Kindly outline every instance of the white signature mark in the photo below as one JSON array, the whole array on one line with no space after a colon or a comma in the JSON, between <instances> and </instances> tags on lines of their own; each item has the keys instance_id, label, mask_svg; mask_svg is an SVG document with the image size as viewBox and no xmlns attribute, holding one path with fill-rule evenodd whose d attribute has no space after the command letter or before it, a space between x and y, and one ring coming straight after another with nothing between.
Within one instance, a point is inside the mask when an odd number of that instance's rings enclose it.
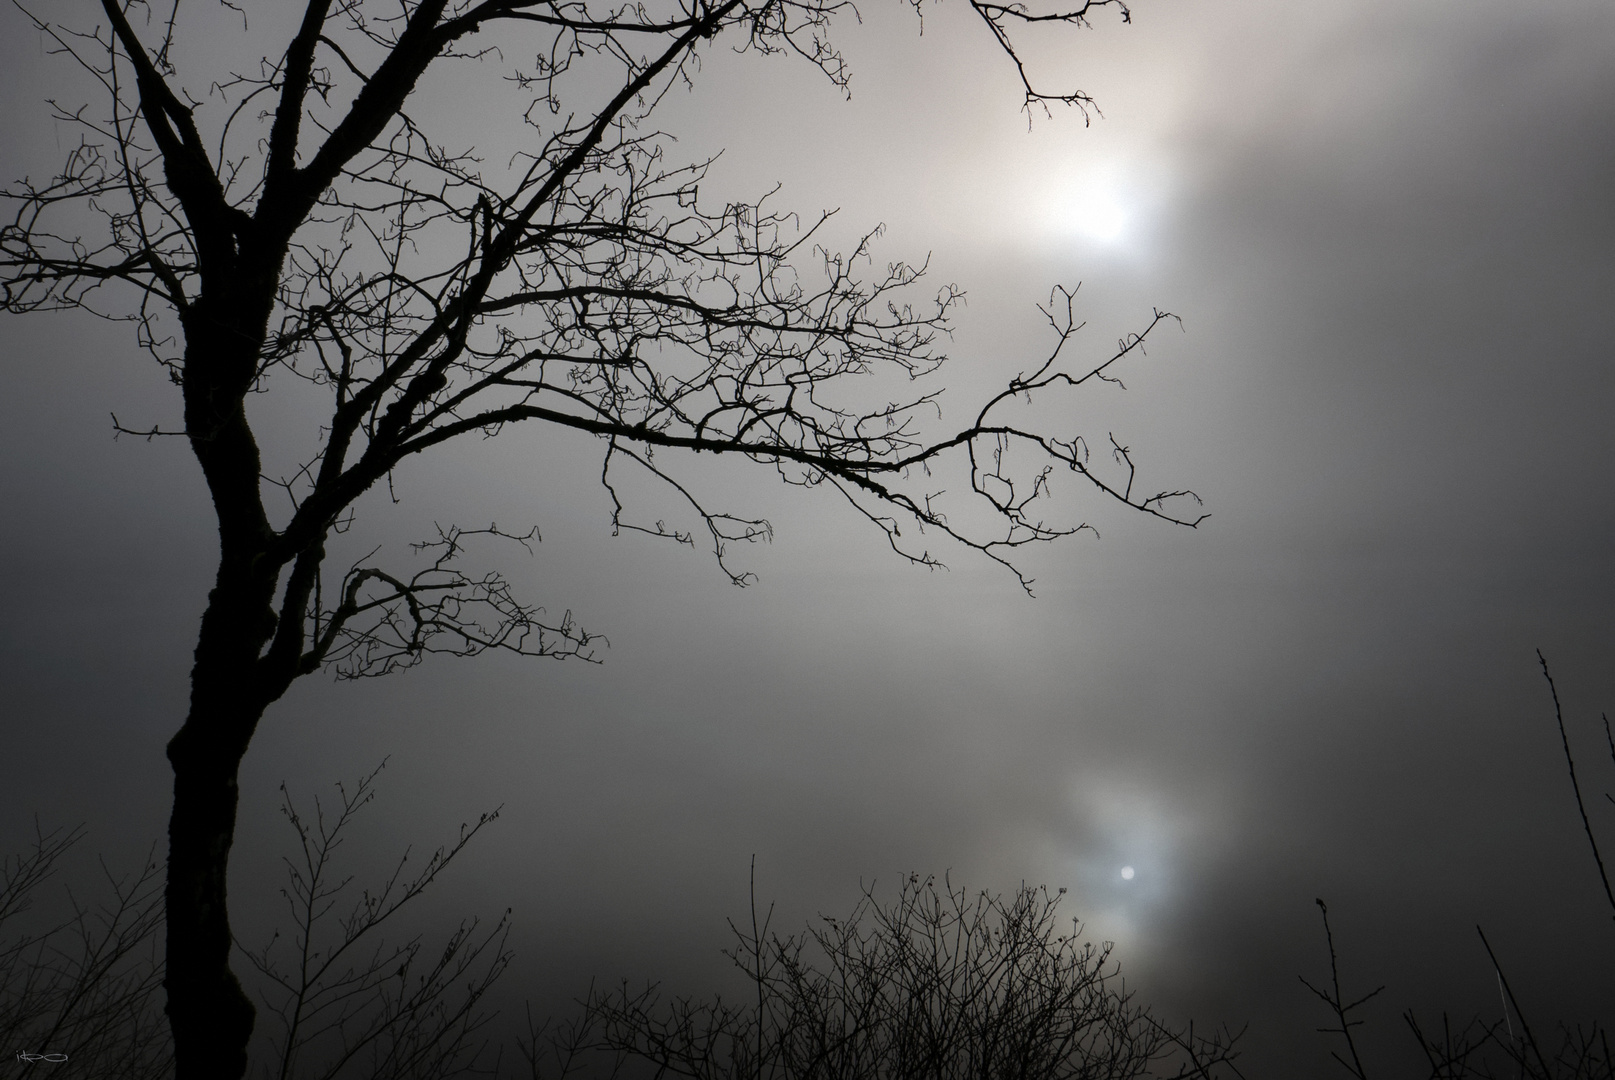
<instances>
[{"instance_id":1,"label":"white signature mark","mask_svg":"<svg viewBox=\"0 0 1615 1080\"><path fill-rule=\"evenodd\" d=\"M52 1053L38 1054L19 1050L15 1056L18 1061L30 1063L40 1061L59 1063L68 1061L68 1055L61 1053Z\"/></svg>"}]
</instances>

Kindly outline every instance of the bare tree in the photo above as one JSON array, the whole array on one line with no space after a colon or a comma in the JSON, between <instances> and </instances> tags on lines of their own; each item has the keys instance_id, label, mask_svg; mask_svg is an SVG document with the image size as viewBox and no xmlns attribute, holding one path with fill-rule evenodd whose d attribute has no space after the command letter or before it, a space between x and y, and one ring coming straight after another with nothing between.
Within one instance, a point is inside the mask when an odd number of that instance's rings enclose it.
<instances>
[{"instance_id":1,"label":"bare tree","mask_svg":"<svg viewBox=\"0 0 1615 1080\"><path fill-rule=\"evenodd\" d=\"M698 191L709 162L669 163L665 138L646 122L670 88L697 76L699 58L720 41L741 51L796 54L845 89L847 68L826 33L848 0L399 0L308 0L291 39L259 43L243 14L240 33L262 66L218 76L177 70L195 13L135 0L101 0L106 25L77 31L34 16L38 31L101 88L98 105L55 108L81 139L51 179L13 184L0 234L0 307L18 315L73 308L131 321L139 341L179 388L183 427L216 509L220 561L199 629L187 717L167 748L175 775L166 890L166 991L179 1077L241 1077L255 1012L230 968L226 875L235 822L238 766L266 709L298 678L326 667L345 678L386 673L435 652L592 658L594 636L519 599L500 576L468 573L458 559L467 540L510 534L449 528L420 547L427 565L410 572L372 560L328 566L327 547L352 521L357 501L417 454L528 423L598 436L614 525L692 543L691 532L633 520L616 494L623 469L641 469L685 500L735 583L750 579L726 561L727 544L766 538L768 523L704 504L678 476L690 454L729 454L775 468L786 483L835 488L910 561L939 566L923 537L937 534L1010 567L1015 550L1087 527L1044 516L1056 472L1069 473L1104 497L1191 528L1201 520L1190 492L1142 490L1126 447L1112 439L1091 456L1087 434L1037 428L1025 404L1102 381L1169 315L1160 313L1098 364L1073 367L1064 354L1077 326L1067 291L1046 308L1056 343L955 428L928 434L921 421L937 412L938 339L960 292L918 293L924 267L873 264L869 240L837 255L766 200L711 206ZM412 116L418 86L434 69L497 63L513 96L508 144L471 152ZM325 395L320 433L288 476L266 475L247 399L299 383ZM1044 11L970 0L1022 81L1027 109L1088 104L1081 92L1040 88L1017 54L1015 35L1033 24L1078 26L1106 6L1127 19L1122 0L1094 0ZM893 377L918 389L873 404ZM955 498L940 497L939 469L956 470Z\"/></svg>"},{"instance_id":2,"label":"bare tree","mask_svg":"<svg viewBox=\"0 0 1615 1080\"><path fill-rule=\"evenodd\" d=\"M1056 910L1062 894L1023 885L1011 898L968 891L911 874L891 903L878 902L871 888L847 918L824 917L805 933L779 937L753 907L750 927L734 927L735 947L728 953L750 988L742 1000L663 998L656 988L592 993L581 1016L546 1039L534 1032L521 1046L533 1074L562 1080L569 1072L684 1077L696 1080L927 1080L1187 1077L1237 1076L1235 1035L1223 1029L1208 1037L1168 1026L1134 1003L1110 957L1111 949L1084 941L1075 919L1064 933Z\"/></svg>"}]
</instances>

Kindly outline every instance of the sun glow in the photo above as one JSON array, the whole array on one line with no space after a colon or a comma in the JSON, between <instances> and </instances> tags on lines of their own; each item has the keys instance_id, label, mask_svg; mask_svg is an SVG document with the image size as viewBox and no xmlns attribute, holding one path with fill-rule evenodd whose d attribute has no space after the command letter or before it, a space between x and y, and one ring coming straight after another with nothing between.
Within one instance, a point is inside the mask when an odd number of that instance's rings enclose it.
<instances>
[{"instance_id":1,"label":"sun glow","mask_svg":"<svg viewBox=\"0 0 1615 1080\"><path fill-rule=\"evenodd\" d=\"M1005 208L1010 217L1003 223L1038 246L1068 247L1073 244L1089 250L1133 257L1146 256L1152 245L1157 222L1168 201L1170 183L1167 170L1149 161L1130 157L1115 157L1087 160L1073 156L1049 154L1012 171L1018 196L1007 201Z\"/></svg>"},{"instance_id":2,"label":"sun glow","mask_svg":"<svg viewBox=\"0 0 1615 1080\"><path fill-rule=\"evenodd\" d=\"M1107 174L1080 178L1060 185L1062 189L1052 216L1057 227L1103 245L1115 245L1124 241L1138 211L1129 205L1127 192L1114 176L1114 170L1107 170Z\"/></svg>"},{"instance_id":3,"label":"sun glow","mask_svg":"<svg viewBox=\"0 0 1615 1080\"><path fill-rule=\"evenodd\" d=\"M1073 238L1104 248L1135 250L1145 242L1151 217L1163 199L1161 179L1142 168L1113 161L1068 171L1049 178L1040 198L1043 226L1053 240Z\"/></svg>"}]
</instances>

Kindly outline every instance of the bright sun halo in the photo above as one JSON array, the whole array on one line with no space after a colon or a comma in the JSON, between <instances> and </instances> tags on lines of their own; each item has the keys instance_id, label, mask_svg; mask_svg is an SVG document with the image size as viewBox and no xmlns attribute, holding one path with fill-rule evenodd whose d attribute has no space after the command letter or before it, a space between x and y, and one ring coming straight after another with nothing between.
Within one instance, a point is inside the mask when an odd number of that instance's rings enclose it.
<instances>
[{"instance_id":1,"label":"bright sun halo","mask_svg":"<svg viewBox=\"0 0 1615 1080\"><path fill-rule=\"evenodd\" d=\"M1135 873L1133 866L1124 866L1121 870L1121 877L1125 880L1133 880Z\"/></svg>"}]
</instances>

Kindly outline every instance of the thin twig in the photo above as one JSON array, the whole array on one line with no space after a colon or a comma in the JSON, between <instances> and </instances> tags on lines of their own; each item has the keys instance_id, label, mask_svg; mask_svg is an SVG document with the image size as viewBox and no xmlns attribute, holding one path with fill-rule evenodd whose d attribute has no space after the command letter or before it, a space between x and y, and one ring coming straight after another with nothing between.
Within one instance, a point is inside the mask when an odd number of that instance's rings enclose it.
<instances>
[{"instance_id":1,"label":"thin twig","mask_svg":"<svg viewBox=\"0 0 1615 1080\"><path fill-rule=\"evenodd\" d=\"M1552 695L1563 750L1579 814L1595 860L1606 897L1615 919L1615 895L1587 814L1576 773L1572 752L1569 744L1556 687L1547 663L1540 650L1536 650L1538 658Z\"/></svg>"},{"instance_id":2,"label":"thin twig","mask_svg":"<svg viewBox=\"0 0 1615 1080\"><path fill-rule=\"evenodd\" d=\"M1332 993L1320 990L1301 976L1300 981L1314 994L1327 1004L1335 1014L1340 1027L1316 1029L1320 1032L1342 1034L1352 1059L1349 1063L1332 1050L1330 1055L1358 1080L1366 1080L1366 1074L1351 1033L1351 1028L1362 1025L1363 1021L1348 1019L1348 1014L1366 1003L1385 989L1383 985L1349 1004L1344 1002L1339 980L1337 955L1334 945L1325 901L1319 897L1315 901L1322 915L1330 957Z\"/></svg>"},{"instance_id":3,"label":"thin twig","mask_svg":"<svg viewBox=\"0 0 1615 1080\"><path fill-rule=\"evenodd\" d=\"M1506 995L1508 1004L1513 1008L1515 1015L1520 1017L1526 1044L1531 1050L1542 1070L1544 1080L1552 1074L1541 1053L1528 1022L1488 941L1481 927L1477 924L1476 928Z\"/></svg>"}]
</instances>

